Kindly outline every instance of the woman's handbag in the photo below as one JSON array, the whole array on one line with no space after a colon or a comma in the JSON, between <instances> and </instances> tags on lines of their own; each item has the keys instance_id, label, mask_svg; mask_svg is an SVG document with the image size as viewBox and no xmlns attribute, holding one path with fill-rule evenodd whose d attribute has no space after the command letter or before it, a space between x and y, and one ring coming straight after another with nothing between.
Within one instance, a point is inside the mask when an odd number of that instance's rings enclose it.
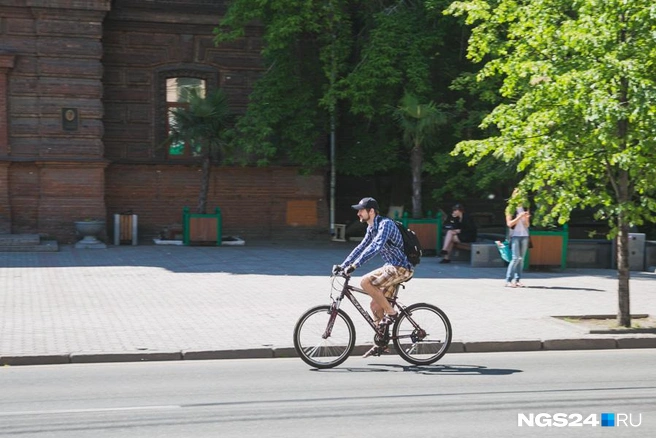
<instances>
[{"instance_id":1,"label":"woman's handbag","mask_svg":"<svg viewBox=\"0 0 656 438\"><path fill-rule=\"evenodd\" d=\"M512 252L510 244L510 243L507 239L502 242L500 241L495 241L498 250L501 257L504 261L509 263L512 259Z\"/></svg>"}]
</instances>

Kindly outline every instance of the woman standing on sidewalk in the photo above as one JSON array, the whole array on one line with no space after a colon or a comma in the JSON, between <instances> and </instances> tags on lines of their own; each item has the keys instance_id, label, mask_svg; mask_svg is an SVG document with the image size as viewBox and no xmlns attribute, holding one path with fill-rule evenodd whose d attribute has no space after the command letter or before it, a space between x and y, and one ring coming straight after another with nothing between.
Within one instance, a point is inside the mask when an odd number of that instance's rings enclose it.
<instances>
[{"instance_id":1,"label":"woman standing on sidewalk","mask_svg":"<svg viewBox=\"0 0 656 438\"><path fill-rule=\"evenodd\" d=\"M523 271L524 259L529 246L529 238L530 216L528 208L523 206L517 206L513 215L513 205L517 204L511 201L519 196L519 192L517 187L513 192L509 206L506 210L506 223L509 230L510 241L512 253L512 258L508 266L506 276L506 287L523 287L521 280L521 276Z\"/></svg>"}]
</instances>

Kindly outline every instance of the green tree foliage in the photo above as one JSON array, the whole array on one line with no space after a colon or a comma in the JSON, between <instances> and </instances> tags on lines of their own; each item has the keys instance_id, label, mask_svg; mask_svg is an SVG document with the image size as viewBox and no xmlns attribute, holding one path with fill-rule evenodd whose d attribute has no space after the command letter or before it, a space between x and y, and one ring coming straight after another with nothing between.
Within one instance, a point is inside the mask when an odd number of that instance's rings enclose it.
<instances>
[{"instance_id":1,"label":"green tree foliage","mask_svg":"<svg viewBox=\"0 0 656 438\"><path fill-rule=\"evenodd\" d=\"M350 54L351 36L349 16L345 13L348 9L348 2L341 0L332 0L321 2L294 0L236 0L231 3L226 15L215 31L217 44L243 36L247 27L257 21L263 25L263 56L265 71L255 85L246 114L237 123L236 130L238 134L235 140L244 150L260 157L259 164L265 164L272 160L286 160L312 168L326 164L326 154L317 144L322 145L329 128L329 111L337 105L331 86L344 71L346 59Z\"/></svg>"},{"instance_id":2,"label":"green tree foliage","mask_svg":"<svg viewBox=\"0 0 656 438\"><path fill-rule=\"evenodd\" d=\"M220 162L226 156L226 144L223 140L229 125L231 116L226 95L220 90L214 90L205 97L201 96L196 90L191 90L188 99L189 104L188 108L176 108L173 112L168 142L181 142L196 146L198 151L197 157L200 161L202 170L197 209L197 213L205 214L207 210L207 198L212 167L212 163Z\"/></svg>"},{"instance_id":3,"label":"green tree foliage","mask_svg":"<svg viewBox=\"0 0 656 438\"><path fill-rule=\"evenodd\" d=\"M437 178L439 183L432 187L432 197L436 200L450 198L454 200L493 196L501 196L516 184L518 179L511 163L505 163L493 156L483 156L476 166L467 166L468 158L463 155L450 154L457 143L463 140L479 139L496 132L494 128L480 129L480 125L483 119L500 100L497 84L493 81L477 82L472 63L459 57L450 62L459 67L454 73L459 75L451 83L450 88L452 92L449 101L456 101L450 105L449 123L441 130L441 134L436 140L440 143L433 148L433 154L428 159L425 165L426 171Z\"/></svg>"},{"instance_id":4,"label":"green tree foliage","mask_svg":"<svg viewBox=\"0 0 656 438\"><path fill-rule=\"evenodd\" d=\"M464 32L460 20L440 14L449 1L439 0L433 9L427 9L423 0L336 0L314 1L288 0L234 0L216 30L217 44L242 36L248 26L257 21L263 25L263 47L264 72L255 85L246 114L238 122L236 139L244 149L258 155L262 164L275 160L285 160L310 167L323 166L327 161L326 144L333 114L337 133L337 170L342 175L365 175L399 173L410 174L410 150L403 144L403 130L394 122L397 103L408 92L423 102L436 101L451 121L425 148L426 158L422 171L442 172L445 181L457 166L465 174L471 174L463 159L448 156L456 141L454 134L458 129L476 131L481 116L474 100L457 102L465 93L463 89L449 89L450 85L464 67L472 68L464 57ZM448 168L439 165L446 157L454 164Z\"/></svg>"},{"instance_id":5,"label":"green tree foliage","mask_svg":"<svg viewBox=\"0 0 656 438\"><path fill-rule=\"evenodd\" d=\"M628 236L630 226L656 220L656 70L654 66L656 60L656 7L651 0L473 0L453 2L447 13L464 16L473 29L467 54L473 61L484 64L478 75L478 81L501 80L500 92L503 100L483 121L483 128L497 130L496 134L480 140L472 140L459 143L454 153L467 155L472 165L491 155L509 163L516 163L516 170L522 175L521 186L523 191L533 193L537 209L534 216L544 224L567 222L573 209L593 208L598 218L607 220L611 229L610 237L618 236L618 322L626 327L630 324L629 295Z\"/></svg>"},{"instance_id":6,"label":"green tree foliage","mask_svg":"<svg viewBox=\"0 0 656 438\"><path fill-rule=\"evenodd\" d=\"M433 102L421 103L415 95L406 92L394 115L402 131L404 143L410 151L412 178L412 216L419 219L422 215L422 200L421 193L422 185L423 149L435 140L439 127L446 123L446 115Z\"/></svg>"}]
</instances>

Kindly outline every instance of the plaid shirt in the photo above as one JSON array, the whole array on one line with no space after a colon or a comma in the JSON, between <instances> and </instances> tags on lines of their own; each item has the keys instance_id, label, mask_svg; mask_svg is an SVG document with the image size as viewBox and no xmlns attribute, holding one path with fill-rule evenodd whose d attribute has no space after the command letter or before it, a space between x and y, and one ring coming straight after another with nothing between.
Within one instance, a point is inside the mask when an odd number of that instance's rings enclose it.
<instances>
[{"instance_id":1,"label":"plaid shirt","mask_svg":"<svg viewBox=\"0 0 656 438\"><path fill-rule=\"evenodd\" d=\"M394 222L388 218L378 215L374 218L373 225L368 226L365 236L361 242L349 255L341 265L343 269L349 265L362 266L379 252L386 265L391 265L412 270L413 266L409 262L403 250L403 242L401 234Z\"/></svg>"}]
</instances>

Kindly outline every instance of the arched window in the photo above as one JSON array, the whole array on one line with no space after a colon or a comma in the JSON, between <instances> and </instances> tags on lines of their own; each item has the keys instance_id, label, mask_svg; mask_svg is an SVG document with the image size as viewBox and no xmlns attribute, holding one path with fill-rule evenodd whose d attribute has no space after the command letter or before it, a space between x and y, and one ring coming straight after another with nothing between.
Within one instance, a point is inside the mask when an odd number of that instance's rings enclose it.
<instances>
[{"instance_id":1,"label":"arched window","mask_svg":"<svg viewBox=\"0 0 656 438\"><path fill-rule=\"evenodd\" d=\"M194 90L203 98L206 94L206 82L204 79L188 77L175 77L166 79L166 103L167 125L167 136L171 131L171 127L174 122L173 113L176 109L181 108L185 109L189 107L189 96L191 91ZM193 144L193 142L176 141L167 143L167 157L172 159L179 158L188 158L200 155L200 145Z\"/></svg>"}]
</instances>

